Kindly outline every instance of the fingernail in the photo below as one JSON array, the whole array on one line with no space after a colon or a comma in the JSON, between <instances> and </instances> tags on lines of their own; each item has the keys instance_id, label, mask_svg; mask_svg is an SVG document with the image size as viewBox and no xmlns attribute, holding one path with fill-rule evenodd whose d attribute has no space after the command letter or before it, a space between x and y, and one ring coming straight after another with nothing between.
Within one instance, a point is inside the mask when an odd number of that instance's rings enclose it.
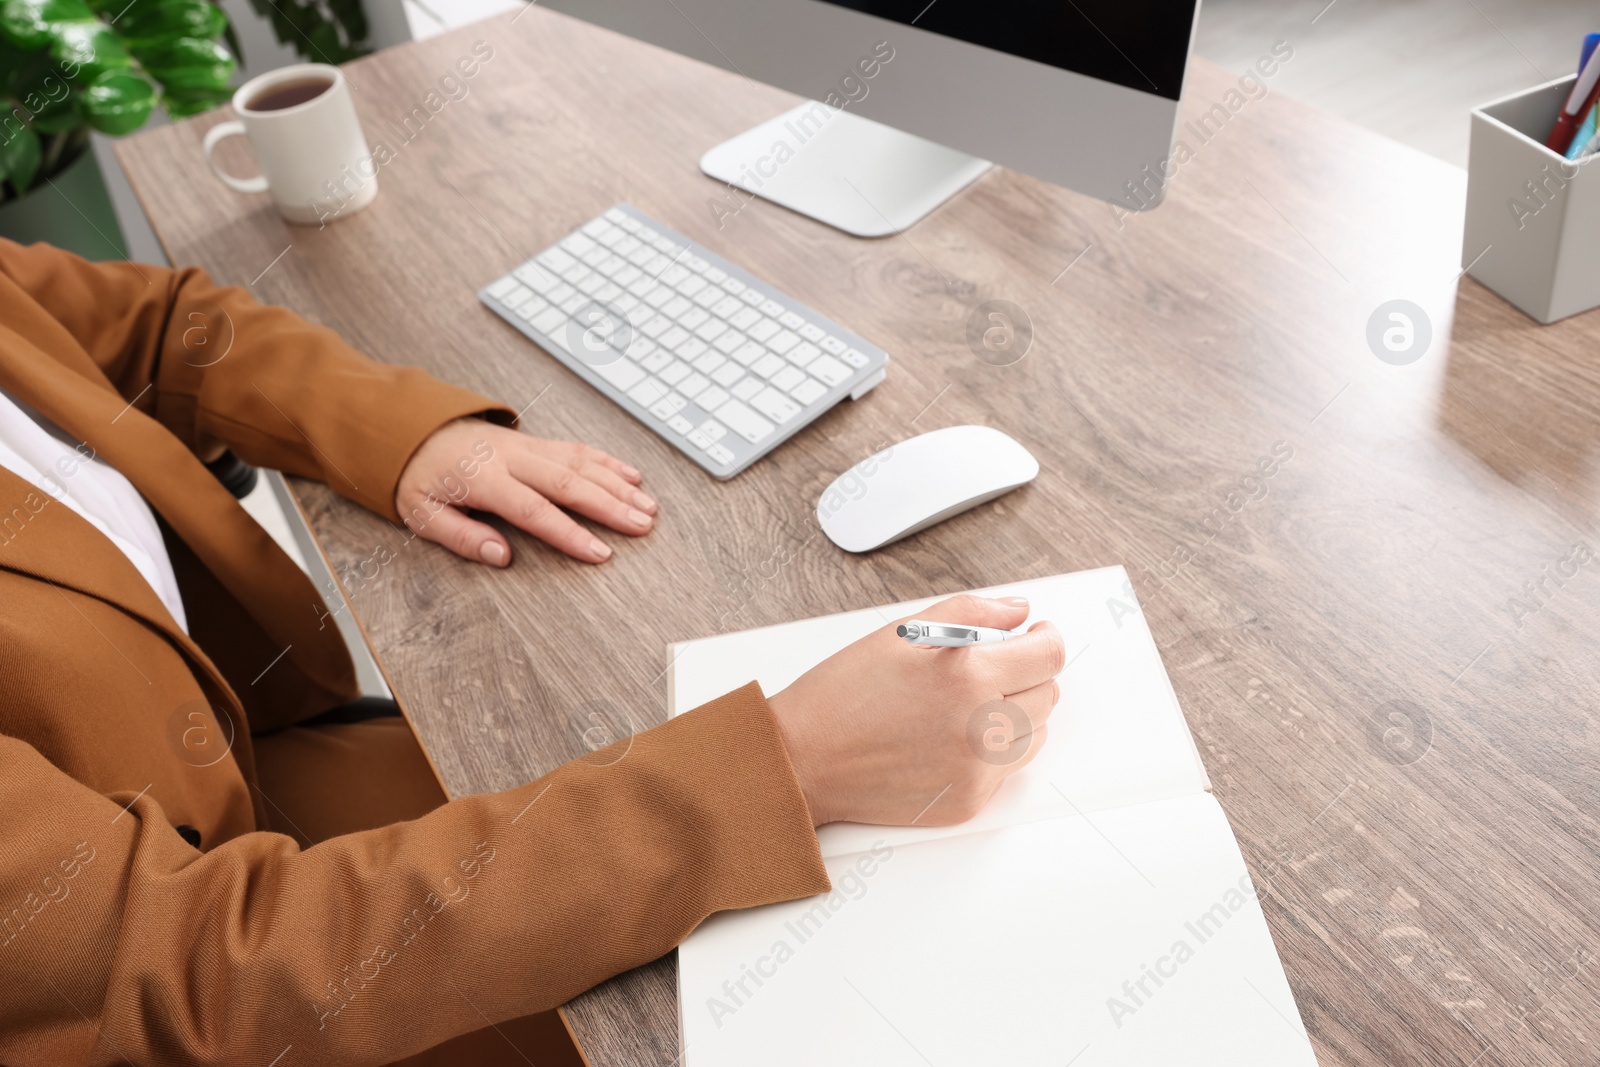
<instances>
[{"instance_id":1,"label":"fingernail","mask_svg":"<svg viewBox=\"0 0 1600 1067\"><path fill-rule=\"evenodd\" d=\"M629 519L636 525L641 526L647 526L651 521L650 516L638 510L629 510Z\"/></svg>"},{"instance_id":2,"label":"fingernail","mask_svg":"<svg viewBox=\"0 0 1600 1067\"><path fill-rule=\"evenodd\" d=\"M608 545L598 539L594 539L591 544L591 550L592 554L601 560L605 560L611 556L612 551Z\"/></svg>"},{"instance_id":3,"label":"fingernail","mask_svg":"<svg viewBox=\"0 0 1600 1067\"><path fill-rule=\"evenodd\" d=\"M998 598L1001 603L1014 607L1025 607L1030 603L1026 597L1016 596L1009 596L1007 597Z\"/></svg>"},{"instance_id":4,"label":"fingernail","mask_svg":"<svg viewBox=\"0 0 1600 1067\"><path fill-rule=\"evenodd\" d=\"M635 492L633 495L636 506L645 511L653 514L657 508L657 504L655 500L643 492Z\"/></svg>"},{"instance_id":5,"label":"fingernail","mask_svg":"<svg viewBox=\"0 0 1600 1067\"><path fill-rule=\"evenodd\" d=\"M630 465L623 463L623 471L625 475L630 478L635 479L642 477L641 472Z\"/></svg>"},{"instance_id":6,"label":"fingernail","mask_svg":"<svg viewBox=\"0 0 1600 1067\"><path fill-rule=\"evenodd\" d=\"M486 563L496 566L501 566L505 562L506 556L505 547L496 541L489 541L484 543L480 549L480 558Z\"/></svg>"}]
</instances>

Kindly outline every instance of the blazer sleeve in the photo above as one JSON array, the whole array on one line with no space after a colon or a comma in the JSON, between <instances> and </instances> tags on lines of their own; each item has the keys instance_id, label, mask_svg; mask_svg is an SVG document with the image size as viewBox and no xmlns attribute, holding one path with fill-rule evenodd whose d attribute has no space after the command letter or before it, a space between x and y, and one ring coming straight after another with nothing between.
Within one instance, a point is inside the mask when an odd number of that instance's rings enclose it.
<instances>
[{"instance_id":1,"label":"blazer sleeve","mask_svg":"<svg viewBox=\"0 0 1600 1067\"><path fill-rule=\"evenodd\" d=\"M7 1065L154 1063L173 1065L266 1063L387 1064L467 1031L558 1005L611 976L661 956L713 912L792 899L829 890L813 827L770 709L754 684L510 791L453 800L419 820L325 841L302 851L285 835L250 833L202 854L184 843L149 796L100 796L56 770L25 743L0 736L0 903L0 1051Z\"/></svg>"},{"instance_id":2,"label":"blazer sleeve","mask_svg":"<svg viewBox=\"0 0 1600 1067\"><path fill-rule=\"evenodd\" d=\"M242 288L217 286L198 268L176 270L125 262L92 263L43 243L25 247L0 238L0 268L72 337L122 396L159 420L204 459L226 445L246 462L316 479L392 521L400 521L394 505L395 487L407 460L432 432L455 418L479 415L508 426L516 423L513 412L501 404L436 380L422 370L379 363L356 351L330 330L312 324L284 308L261 304Z\"/></svg>"}]
</instances>

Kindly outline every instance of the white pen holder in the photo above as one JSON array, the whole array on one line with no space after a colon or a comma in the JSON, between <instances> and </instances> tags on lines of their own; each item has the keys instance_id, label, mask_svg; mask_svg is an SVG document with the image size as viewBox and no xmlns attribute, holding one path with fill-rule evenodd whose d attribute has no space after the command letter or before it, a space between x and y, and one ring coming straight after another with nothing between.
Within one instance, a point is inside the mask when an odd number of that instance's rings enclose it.
<instances>
[{"instance_id":1,"label":"white pen holder","mask_svg":"<svg viewBox=\"0 0 1600 1067\"><path fill-rule=\"evenodd\" d=\"M1485 104L1472 112L1467 199L1462 264L1474 278L1541 323L1549 323L1600 305L1600 157L1592 156L1582 162L1570 162L1543 145L1558 112L1570 94L1575 76Z\"/></svg>"}]
</instances>

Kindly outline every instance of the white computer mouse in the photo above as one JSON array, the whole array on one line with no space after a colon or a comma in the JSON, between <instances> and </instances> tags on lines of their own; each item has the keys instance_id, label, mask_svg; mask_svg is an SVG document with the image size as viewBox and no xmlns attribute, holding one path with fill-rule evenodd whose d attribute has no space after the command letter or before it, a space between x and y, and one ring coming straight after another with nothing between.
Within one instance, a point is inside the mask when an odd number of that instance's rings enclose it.
<instances>
[{"instance_id":1,"label":"white computer mouse","mask_svg":"<svg viewBox=\"0 0 1600 1067\"><path fill-rule=\"evenodd\" d=\"M860 553L880 548L995 498L1034 479L1041 469L1035 457L1012 437L990 427L967 425L945 428L902 441L860 462L835 480L823 491L816 510L819 524L830 540L845 550Z\"/></svg>"}]
</instances>

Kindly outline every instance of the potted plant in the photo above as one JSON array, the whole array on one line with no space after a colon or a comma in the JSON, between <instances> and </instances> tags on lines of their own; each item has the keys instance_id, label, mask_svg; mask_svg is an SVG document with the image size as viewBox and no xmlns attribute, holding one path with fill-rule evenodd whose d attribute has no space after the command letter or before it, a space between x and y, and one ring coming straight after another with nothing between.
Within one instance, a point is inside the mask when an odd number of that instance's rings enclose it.
<instances>
[{"instance_id":1,"label":"potted plant","mask_svg":"<svg viewBox=\"0 0 1600 1067\"><path fill-rule=\"evenodd\" d=\"M291 47L306 61L337 64L368 54L367 40L369 32L368 19L361 0L249 0L257 14L271 22L277 41Z\"/></svg>"},{"instance_id":2,"label":"potted plant","mask_svg":"<svg viewBox=\"0 0 1600 1067\"><path fill-rule=\"evenodd\" d=\"M91 130L116 136L141 128L158 105L175 118L198 113L228 99L238 49L225 13L209 0L0 0L0 193L0 233L14 229L6 223L35 216L49 206L43 197L60 177L95 169L88 150ZM61 192L68 204L61 217L84 211L70 192ZM88 176L101 202L106 196L95 172ZM82 194L82 180L70 185Z\"/></svg>"}]
</instances>

